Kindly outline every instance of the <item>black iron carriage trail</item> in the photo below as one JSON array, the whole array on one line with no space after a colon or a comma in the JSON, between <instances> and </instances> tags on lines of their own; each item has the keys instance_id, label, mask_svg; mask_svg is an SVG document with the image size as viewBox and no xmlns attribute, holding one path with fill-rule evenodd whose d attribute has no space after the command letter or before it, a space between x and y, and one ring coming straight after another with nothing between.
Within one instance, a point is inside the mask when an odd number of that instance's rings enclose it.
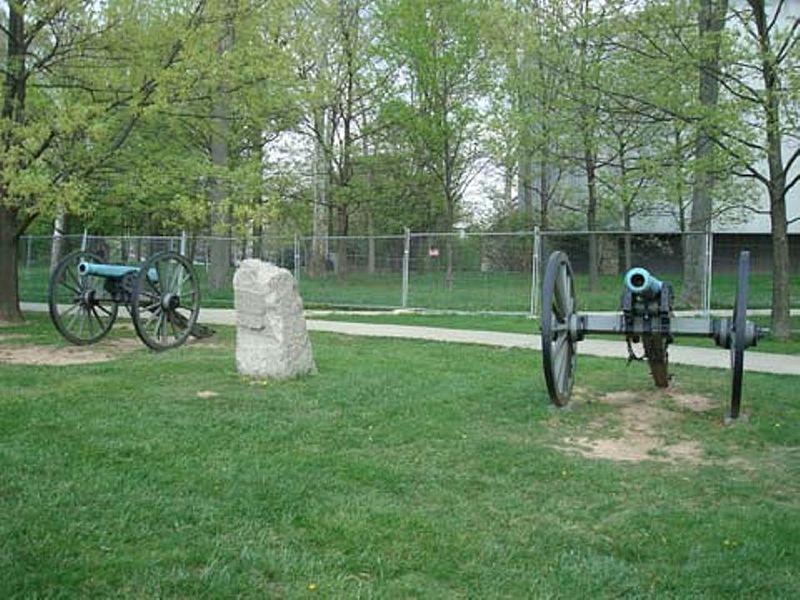
<instances>
[{"instance_id":1,"label":"black iron carriage trail","mask_svg":"<svg viewBox=\"0 0 800 600\"><path fill-rule=\"evenodd\" d=\"M739 417L741 399L744 350L755 345L762 333L756 325L746 319L750 252L744 251L739 255L737 288L732 318L692 317L677 317L672 314L673 292L670 284L659 280L643 268L630 269L624 276L624 289L621 302L621 313L616 315L577 313L571 265L565 252L556 251L549 256L543 283L541 325L543 361L545 378L550 399L557 407L568 404L573 385L577 343L588 333L623 334L628 344L629 356L633 357L632 344L641 341L655 384L659 387L665 387L669 384L668 363L668 347L675 335L713 338L718 346L730 349L732 376L731 403L729 417L735 419Z\"/></svg>"},{"instance_id":2,"label":"black iron carriage trail","mask_svg":"<svg viewBox=\"0 0 800 600\"><path fill-rule=\"evenodd\" d=\"M140 266L105 264L94 254L79 250L68 254L58 265L50 277L48 295L49 312L58 331L70 342L80 345L92 344L100 340L109 332L117 317L119 305L124 306L129 313L138 336L150 348L158 351L174 348L184 343L189 336L206 337L214 332L197 323L200 301L198 278L188 259L178 253L166 251L156 254Z\"/></svg>"}]
</instances>

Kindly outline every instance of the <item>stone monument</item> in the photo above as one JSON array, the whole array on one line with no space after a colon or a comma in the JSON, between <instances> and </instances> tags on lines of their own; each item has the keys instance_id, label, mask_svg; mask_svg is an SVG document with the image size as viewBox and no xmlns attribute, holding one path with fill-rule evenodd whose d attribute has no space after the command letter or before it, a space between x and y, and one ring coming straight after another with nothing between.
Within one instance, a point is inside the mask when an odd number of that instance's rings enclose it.
<instances>
[{"instance_id":1,"label":"stone monument","mask_svg":"<svg viewBox=\"0 0 800 600\"><path fill-rule=\"evenodd\" d=\"M236 346L236 362L239 373L250 377L277 379L289 378L314 372L316 368L304 318L302 304L293 275L287 270L256 259L246 259L241 262L234 276L233 283L237 325Z\"/></svg>"}]
</instances>

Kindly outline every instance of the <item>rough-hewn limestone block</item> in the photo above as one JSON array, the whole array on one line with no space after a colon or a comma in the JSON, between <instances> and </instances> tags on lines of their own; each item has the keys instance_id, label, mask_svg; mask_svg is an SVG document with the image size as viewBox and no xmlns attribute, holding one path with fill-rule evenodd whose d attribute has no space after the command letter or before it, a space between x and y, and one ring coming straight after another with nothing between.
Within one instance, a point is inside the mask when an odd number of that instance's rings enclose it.
<instances>
[{"instance_id":1,"label":"rough-hewn limestone block","mask_svg":"<svg viewBox=\"0 0 800 600\"><path fill-rule=\"evenodd\" d=\"M292 274L287 270L256 259L247 259L242 261L234 276L233 283L237 324L236 347L236 362L239 373L250 377L282 379L310 373L316 370L311 346L307 332L301 300Z\"/></svg>"}]
</instances>

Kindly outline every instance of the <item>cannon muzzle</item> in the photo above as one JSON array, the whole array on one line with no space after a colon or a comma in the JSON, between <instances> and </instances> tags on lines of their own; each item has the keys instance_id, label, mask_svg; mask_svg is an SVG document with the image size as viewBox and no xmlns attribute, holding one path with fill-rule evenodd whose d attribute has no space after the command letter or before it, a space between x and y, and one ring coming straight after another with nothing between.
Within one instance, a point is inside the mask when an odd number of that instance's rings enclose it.
<instances>
[{"instance_id":1,"label":"cannon muzzle","mask_svg":"<svg viewBox=\"0 0 800 600\"><path fill-rule=\"evenodd\" d=\"M656 298L660 293L663 286L663 282L652 275L649 271L641 267L637 267L629 270L624 277L624 284L632 293L648 299Z\"/></svg>"}]
</instances>

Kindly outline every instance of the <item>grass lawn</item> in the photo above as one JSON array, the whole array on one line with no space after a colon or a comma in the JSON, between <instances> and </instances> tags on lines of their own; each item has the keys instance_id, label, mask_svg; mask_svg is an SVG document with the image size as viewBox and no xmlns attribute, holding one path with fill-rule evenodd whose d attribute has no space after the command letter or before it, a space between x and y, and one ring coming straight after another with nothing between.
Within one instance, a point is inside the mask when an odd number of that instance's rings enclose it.
<instances>
[{"instance_id":1,"label":"grass lawn","mask_svg":"<svg viewBox=\"0 0 800 600\"><path fill-rule=\"evenodd\" d=\"M407 305L418 308L472 311L513 312L526 313L530 312L531 274L521 272L494 272L460 271L455 274L452 289L446 289L444 272L410 272ZM344 278L328 275L310 279L305 271L300 276L299 288L306 306L396 307L402 306L402 276L400 272L350 273ZM596 291L589 291L588 277L577 273L575 280L579 310L618 310L623 276L601 276ZM23 300L33 302L47 302L47 268L33 267L20 272L20 295ZM712 280L712 308L729 308L733 306L736 286L736 275L718 274ZM233 293L231 285L213 292L207 286L207 274L204 268L198 267L197 272L200 283L203 306L225 308L233 306ZM750 290L748 304L749 308L769 308L771 300L771 279L767 273L752 273L750 277ZM680 274L663 274L663 279L672 281L674 285L677 309L688 308L680 304ZM800 307L800 274L791 278L793 306ZM233 269L227 280L232 281Z\"/></svg>"},{"instance_id":2,"label":"grass lawn","mask_svg":"<svg viewBox=\"0 0 800 600\"><path fill-rule=\"evenodd\" d=\"M398 313L388 312L384 314L349 314L345 312L337 312L329 314L316 314L311 318L325 320L391 324L494 331L539 335L539 321L526 316L479 314L470 315L450 314L430 314ZM786 342L773 339L769 335L758 342L755 351L788 354L800 354L800 317L792 317L793 338ZM711 338L693 338L677 336L676 343L680 345L692 345L711 348L717 347ZM769 328L769 317L755 316L750 319L763 327ZM624 340L622 336L594 335L586 339L601 339Z\"/></svg>"},{"instance_id":3,"label":"grass lawn","mask_svg":"<svg viewBox=\"0 0 800 600\"><path fill-rule=\"evenodd\" d=\"M796 377L746 374L743 406L750 420L729 428L720 424L729 385L729 372L675 366L678 391L702 394L707 407L691 411L671 396L654 392L645 368L613 360L580 357L577 376L579 400L572 410L557 411L547 404L539 355L530 351L319 334L312 336L319 373L303 379L262 385L243 380L235 372L232 329L222 328L212 341L156 355L139 346L109 363L67 366L0 365L0 597L113 597L561 598L664 597L787 598L800 596L800 409ZM626 440L628 435L658 439L642 460L624 462L579 454L593 440ZM43 344L54 354L63 346L45 318L36 314L26 326L0 329L2 347ZM608 401L607 392L632 392L633 402ZM686 445L695 449L689 458L669 458ZM129 338L134 333L118 327L113 335ZM631 430L631 415L643 420Z\"/></svg>"}]
</instances>

